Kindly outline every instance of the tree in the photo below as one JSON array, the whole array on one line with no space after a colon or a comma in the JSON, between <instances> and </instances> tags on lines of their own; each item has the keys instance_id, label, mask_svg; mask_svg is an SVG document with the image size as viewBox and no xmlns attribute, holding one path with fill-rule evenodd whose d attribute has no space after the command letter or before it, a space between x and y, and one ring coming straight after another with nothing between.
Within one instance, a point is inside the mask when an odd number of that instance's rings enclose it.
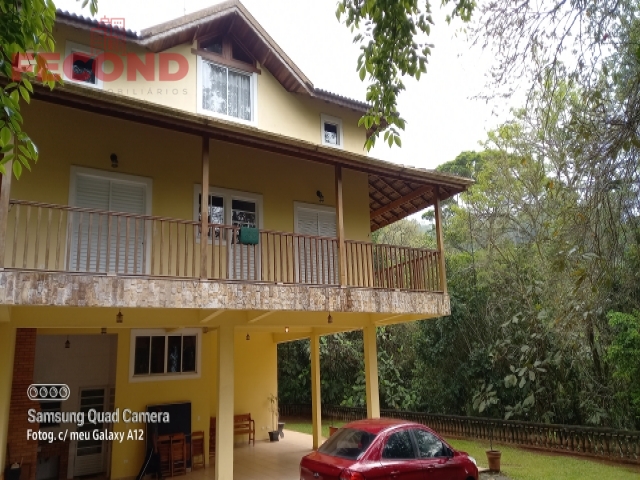
<instances>
[{"instance_id":1,"label":"tree","mask_svg":"<svg viewBox=\"0 0 640 480\"><path fill-rule=\"evenodd\" d=\"M0 85L0 152L3 156L0 160L0 173L6 174L6 164L13 159L12 168L14 176L19 179L24 167L30 171L32 162L37 162L39 150L22 127L23 119L20 111L21 101L28 103L33 92L32 80L39 79L53 89L60 80L48 68L44 54L53 51L55 46L52 30L55 22L55 4L50 0L0 0L0 12L2 16L0 22L0 74L11 80L7 85ZM31 71L16 72L14 68L16 60L21 55L29 58L36 64L38 73ZM91 0L90 10L93 15L97 12L97 0ZM83 0L83 7L88 4L90 0Z\"/></svg>"},{"instance_id":2,"label":"tree","mask_svg":"<svg viewBox=\"0 0 640 480\"><path fill-rule=\"evenodd\" d=\"M391 147L394 143L401 147L399 130L405 129L405 121L397 110L397 100L399 93L406 88L401 77L408 76L419 79L425 71L432 45L419 41L420 36L428 36L433 23L430 0L339 0L336 15L355 33L354 42L360 44L362 52L358 60L357 69L361 80L369 79L366 99L372 106L360 120L359 125L372 132L364 145L368 150L374 145L377 137L384 131L384 139ZM443 0L442 5L453 4L452 9L448 17L449 22L454 16L468 22L475 7L475 0Z\"/></svg>"}]
</instances>

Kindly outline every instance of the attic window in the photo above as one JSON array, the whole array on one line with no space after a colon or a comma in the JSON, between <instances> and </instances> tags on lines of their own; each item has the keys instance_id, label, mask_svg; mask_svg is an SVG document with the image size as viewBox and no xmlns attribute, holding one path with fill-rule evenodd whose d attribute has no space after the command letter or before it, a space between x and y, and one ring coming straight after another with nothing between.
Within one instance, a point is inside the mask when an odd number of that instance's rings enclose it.
<instances>
[{"instance_id":1,"label":"attic window","mask_svg":"<svg viewBox=\"0 0 640 480\"><path fill-rule=\"evenodd\" d=\"M89 47L71 42L66 42L66 58L71 58L70 62L65 61L65 65L63 69L64 79L68 81L86 86L102 88L102 81L96 73L98 69L97 58L102 52Z\"/></svg>"},{"instance_id":2,"label":"attic window","mask_svg":"<svg viewBox=\"0 0 640 480\"><path fill-rule=\"evenodd\" d=\"M341 119L322 114L321 117L321 141L323 145L331 146L341 148L343 147L343 140L342 123Z\"/></svg>"},{"instance_id":3,"label":"attic window","mask_svg":"<svg viewBox=\"0 0 640 480\"><path fill-rule=\"evenodd\" d=\"M250 53L234 40L229 37L218 38L203 40L198 42L198 47L201 52L208 52L219 56L221 58L213 59L217 61L221 60L234 61L242 62L255 68L256 63L255 60Z\"/></svg>"},{"instance_id":4,"label":"attic window","mask_svg":"<svg viewBox=\"0 0 640 480\"><path fill-rule=\"evenodd\" d=\"M221 55L223 54L223 45L221 40L216 40L218 41L213 41L211 42L201 46L203 50Z\"/></svg>"},{"instance_id":5,"label":"attic window","mask_svg":"<svg viewBox=\"0 0 640 480\"><path fill-rule=\"evenodd\" d=\"M235 43L232 43L232 55L233 59L252 65L254 64L253 58L241 47Z\"/></svg>"}]
</instances>

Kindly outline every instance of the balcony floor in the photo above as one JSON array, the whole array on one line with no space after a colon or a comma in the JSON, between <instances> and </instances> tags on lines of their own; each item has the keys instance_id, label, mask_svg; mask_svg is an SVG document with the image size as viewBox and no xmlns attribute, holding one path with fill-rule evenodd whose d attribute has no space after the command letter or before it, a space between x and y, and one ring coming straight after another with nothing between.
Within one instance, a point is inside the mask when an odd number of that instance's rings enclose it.
<instances>
[{"instance_id":1,"label":"balcony floor","mask_svg":"<svg viewBox=\"0 0 640 480\"><path fill-rule=\"evenodd\" d=\"M302 457L312 451L312 436L305 434L285 430L285 437L278 442L257 441L253 447L245 444L234 449L234 480L299 480L299 464ZM181 478L188 480L215 480L215 466L212 464L203 469L196 470Z\"/></svg>"}]
</instances>

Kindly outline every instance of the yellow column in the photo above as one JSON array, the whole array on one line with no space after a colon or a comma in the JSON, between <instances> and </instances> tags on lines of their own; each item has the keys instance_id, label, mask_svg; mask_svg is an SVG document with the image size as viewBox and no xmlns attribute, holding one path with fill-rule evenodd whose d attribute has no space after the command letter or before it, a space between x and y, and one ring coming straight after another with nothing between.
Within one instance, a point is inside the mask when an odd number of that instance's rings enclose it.
<instances>
[{"instance_id":1,"label":"yellow column","mask_svg":"<svg viewBox=\"0 0 640 480\"><path fill-rule=\"evenodd\" d=\"M217 332L217 348L218 352L217 377L218 402L216 416L216 445L215 468L215 480L233 480L233 455L234 435L233 431L234 401L234 325L221 325Z\"/></svg>"},{"instance_id":2,"label":"yellow column","mask_svg":"<svg viewBox=\"0 0 640 480\"><path fill-rule=\"evenodd\" d=\"M367 409L367 418L380 418L380 408L379 391L378 374L376 325L371 325L363 328L364 359L365 363L366 401Z\"/></svg>"},{"instance_id":3,"label":"yellow column","mask_svg":"<svg viewBox=\"0 0 640 480\"><path fill-rule=\"evenodd\" d=\"M319 334L312 334L310 339L311 345L311 376L312 398L312 425L313 449L315 450L322 444L321 411L321 394L320 371L320 353Z\"/></svg>"},{"instance_id":4,"label":"yellow column","mask_svg":"<svg viewBox=\"0 0 640 480\"><path fill-rule=\"evenodd\" d=\"M13 367L16 330L14 326L7 322L0 321L0 452L7 452L7 447L8 429L10 404L13 375ZM3 453L0 457L0 473L4 473L6 455Z\"/></svg>"}]
</instances>

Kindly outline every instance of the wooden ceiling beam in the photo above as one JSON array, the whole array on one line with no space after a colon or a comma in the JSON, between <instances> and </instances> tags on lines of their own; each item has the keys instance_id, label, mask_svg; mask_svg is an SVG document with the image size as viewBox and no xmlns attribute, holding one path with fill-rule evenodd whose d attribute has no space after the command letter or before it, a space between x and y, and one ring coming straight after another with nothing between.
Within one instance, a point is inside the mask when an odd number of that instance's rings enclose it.
<instances>
[{"instance_id":1,"label":"wooden ceiling beam","mask_svg":"<svg viewBox=\"0 0 640 480\"><path fill-rule=\"evenodd\" d=\"M433 191L433 187L429 185L423 185L423 186L404 196L374 211L370 215L371 219L375 218L396 208L400 207L405 204L416 198Z\"/></svg>"}]
</instances>

